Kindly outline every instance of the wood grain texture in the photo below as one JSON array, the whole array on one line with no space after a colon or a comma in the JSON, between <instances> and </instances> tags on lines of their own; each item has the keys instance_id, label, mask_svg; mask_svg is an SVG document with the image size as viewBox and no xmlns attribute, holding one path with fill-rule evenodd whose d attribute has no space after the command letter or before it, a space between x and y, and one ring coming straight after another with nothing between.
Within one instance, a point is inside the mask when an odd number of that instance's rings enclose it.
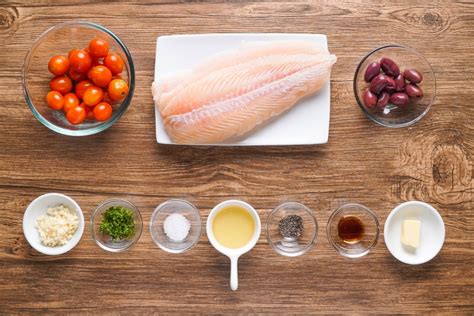
<instances>
[{"instance_id":1,"label":"wood grain texture","mask_svg":"<svg viewBox=\"0 0 474 316\"><path fill-rule=\"evenodd\" d=\"M474 219L473 186L474 106L472 102L474 70L474 2L468 1L329 1L249 1L209 2L161 1L141 3L114 3L38 1L32 2L2 1L0 5L0 219L0 313L134 313L283 313L290 314L331 313L417 313L436 312L474 314ZM211 32L307 32L327 34L331 51L339 57L332 74L332 101L329 143L321 146L255 148L199 148L158 146L154 137L154 113L150 86L153 79L155 39L161 35ZM181 197L196 203L204 219L212 207L222 200L236 198L248 201L259 211L263 222L271 209L286 200L300 201L314 210L320 228L316 247L300 258L287 259L272 252L263 234L255 249L240 260L240 290L234 293L229 290L229 262L212 248L204 233L197 247L182 255L167 254L155 247L146 229L139 243L127 253L107 254L94 244L88 228L77 247L65 256L46 257L31 249L22 235L22 215L29 202L41 194L54 191L68 194L81 204L88 226L91 213L97 204L110 197L128 198L139 207L147 224L154 208L168 198ZM70 138L54 134L37 122L25 104L21 87L21 66L26 53L38 35L51 26L72 19L85 19L104 25L120 36L132 53L136 67L137 85L131 106L119 122L106 132L86 138ZM412 267L399 263L388 253L382 238L373 252L359 260L349 260L337 255L325 238L326 221L334 207L345 201L359 202L375 210L383 224L390 210L399 203L413 199L427 201L439 210L446 224L446 242L439 256L425 265ZM369 122L357 107L352 90L353 71L364 54L375 47L392 42L404 44L421 51L436 71L438 87L436 102L426 117L414 126L403 129L386 129Z\"/></svg>"}]
</instances>

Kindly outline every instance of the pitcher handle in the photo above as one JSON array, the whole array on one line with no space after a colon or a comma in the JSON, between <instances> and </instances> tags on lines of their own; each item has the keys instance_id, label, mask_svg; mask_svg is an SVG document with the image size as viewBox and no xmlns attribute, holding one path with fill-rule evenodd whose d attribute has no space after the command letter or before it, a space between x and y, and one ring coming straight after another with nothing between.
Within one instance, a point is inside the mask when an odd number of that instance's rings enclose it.
<instances>
[{"instance_id":1,"label":"pitcher handle","mask_svg":"<svg viewBox=\"0 0 474 316\"><path fill-rule=\"evenodd\" d=\"M230 259L231 263L230 280L230 288L234 291L236 291L238 288L238 257L233 257L231 258Z\"/></svg>"}]
</instances>

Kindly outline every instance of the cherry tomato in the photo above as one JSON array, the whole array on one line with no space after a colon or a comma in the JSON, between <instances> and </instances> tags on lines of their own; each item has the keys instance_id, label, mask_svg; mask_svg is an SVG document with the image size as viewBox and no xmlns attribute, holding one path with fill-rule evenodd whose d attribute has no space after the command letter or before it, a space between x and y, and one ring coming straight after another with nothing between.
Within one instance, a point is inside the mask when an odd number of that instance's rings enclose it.
<instances>
[{"instance_id":1,"label":"cherry tomato","mask_svg":"<svg viewBox=\"0 0 474 316\"><path fill-rule=\"evenodd\" d=\"M69 60L70 66L74 71L81 73L85 73L90 69L92 62L92 60L90 56L86 51L82 50L74 50L70 52L70 56Z\"/></svg>"},{"instance_id":2,"label":"cherry tomato","mask_svg":"<svg viewBox=\"0 0 474 316\"><path fill-rule=\"evenodd\" d=\"M109 49L109 45L105 40L98 38L94 38L89 44L89 51L91 55L92 56L98 58L102 58L107 56Z\"/></svg>"},{"instance_id":3,"label":"cherry tomato","mask_svg":"<svg viewBox=\"0 0 474 316\"><path fill-rule=\"evenodd\" d=\"M61 110L63 107L64 103L64 99L61 93L60 93L56 91L51 91L47 93L46 100L49 107L55 110Z\"/></svg>"},{"instance_id":4,"label":"cherry tomato","mask_svg":"<svg viewBox=\"0 0 474 316\"><path fill-rule=\"evenodd\" d=\"M91 86L86 89L83 95L83 101L86 105L90 106L94 106L101 102L104 94L104 91L100 88L95 86Z\"/></svg>"},{"instance_id":5,"label":"cherry tomato","mask_svg":"<svg viewBox=\"0 0 474 316\"><path fill-rule=\"evenodd\" d=\"M78 105L77 106L71 109L66 113L66 117L68 121L72 124L79 124L83 122L85 120L86 116L86 112L84 108Z\"/></svg>"},{"instance_id":6,"label":"cherry tomato","mask_svg":"<svg viewBox=\"0 0 474 316\"><path fill-rule=\"evenodd\" d=\"M81 103L80 106L84 108L86 112L86 120L93 120L95 119L93 111L94 108L88 106L83 103Z\"/></svg>"},{"instance_id":7,"label":"cherry tomato","mask_svg":"<svg viewBox=\"0 0 474 316\"><path fill-rule=\"evenodd\" d=\"M48 64L48 68L51 73L57 76L62 75L64 75L69 69L69 62L68 60L65 56L57 55L51 58Z\"/></svg>"},{"instance_id":8,"label":"cherry tomato","mask_svg":"<svg viewBox=\"0 0 474 316\"><path fill-rule=\"evenodd\" d=\"M101 87L106 87L112 79L112 74L110 70L106 66L100 65L92 68L91 67L90 74L90 78L95 85Z\"/></svg>"},{"instance_id":9,"label":"cherry tomato","mask_svg":"<svg viewBox=\"0 0 474 316\"><path fill-rule=\"evenodd\" d=\"M103 63L102 59L92 58L92 67L100 65L103 65Z\"/></svg>"},{"instance_id":10,"label":"cherry tomato","mask_svg":"<svg viewBox=\"0 0 474 316\"><path fill-rule=\"evenodd\" d=\"M114 53L110 53L105 57L104 61L104 65L108 67L114 75L118 74L122 72L124 67L124 62L122 59L118 54Z\"/></svg>"},{"instance_id":11,"label":"cherry tomato","mask_svg":"<svg viewBox=\"0 0 474 316\"><path fill-rule=\"evenodd\" d=\"M112 107L109 103L105 102L101 102L95 106L93 110L95 119L98 121L105 121L109 119L112 115Z\"/></svg>"},{"instance_id":12,"label":"cherry tomato","mask_svg":"<svg viewBox=\"0 0 474 316\"><path fill-rule=\"evenodd\" d=\"M87 73L87 79L91 80L92 82L92 68L90 68Z\"/></svg>"},{"instance_id":13,"label":"cherry tomato","mask_svg":"<svg viewBox=\"0 0 474 316\"><path fill-rule=\"evenodd\" d=\"M83 97L85 90L89 87L93 86L93 84L91 81L87 80L83 80L79 82L78 82L75 87L75 94L76 94L78 98L83 99Z\"/></svg>"},{"instance_id":14,"label":"cherry tomato","mask_svg":"<svg viewBox=\"0 0 474 316\"><path fill-rule=\"evenodd\" d=\"M81 73L77 72L72 69L69 69L68 75L72 80L76 82L81 81L87 78L85 73Z\"/></svg>"},{"instance_id":15,"label":"cherry tomato","mask_svg":"<svg viewBox=\"0 0 474 316\"><path fill-rule=\"evenodd\" d=\"M61 75L63 76L58 76L53 78L50 82L50 88L55 91L57 91L64 95L65 94L71 91L73 86L72 83L71 79L67 76L65 75Z\"/></svg>"},{"instance_id":16,"label":"cherry tomato","mask_svg":"<svg viewBox=\"0 0 474 316\"><path fill-rule=\"evenodd\" d=\"M68 93L64 95L64 105L63 109L66 113L71 109L79 105L80 103L79 98L73 93Z\"/></svg>"},{"instance_id":17,"label":"cherry tomato","mask_svg":"<svg viewBox=\"0 0 474 316\"><path fill-rule=\"evenodd\" d=\"M68 61L70 59L73 52L79 51L79 49L75 48L76 49L71 49L68 53Z\"/></svg>"},{"instance_id":18,"label":"cherry tomato","mask_svg":"<svg viewBox=\"0 0 474 316\"><path fill-rule=\"evenodd\" d=\"M129 91L129 88L127 84L124 80L120 79L114 79L109 83L108 88L108 94L111 99L116 101L123 100L127 95Z\"/></svg>"},{"instance_id":19,"label":"cherry tomato","mask_svg":"<svg viewBox=\"0 0 474 316\"><path fill-rule=\"evenodd\" d=\"M90 55L91 59L91 67L97 66L98 65L102 65L103 63L103 58L96 57L91 54L90 51L89 46L84 49L85 53L86 52Z\"/></svg>"},{"instance_id":20,"label":"cherry tomato","mask_svg":"<svg viewBox=\"0 0 474 316\"><path fill-rule=\"evenodd\" d=\"M110 104L114 103L113 102L113 101L110 97L107 91L105 91L104 94L102 101L106 102Z\"/></svg>"}]
</instances>

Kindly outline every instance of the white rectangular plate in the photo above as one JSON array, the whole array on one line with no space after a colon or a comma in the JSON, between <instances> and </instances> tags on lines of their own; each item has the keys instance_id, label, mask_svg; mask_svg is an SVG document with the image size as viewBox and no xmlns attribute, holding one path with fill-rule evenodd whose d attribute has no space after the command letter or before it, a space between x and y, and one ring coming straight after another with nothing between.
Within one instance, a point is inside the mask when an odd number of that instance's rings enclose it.
<instances>
[{"instance_id":1,"label":"white rectangular plate","mask_svg":"<svg viewBox=\"0 0 474 316\"><path fill-rule=\"evenodd\" d=\"M295 34L255 33L251 34L239 33L225 33L221 34L181 35L159 37L157 41L154 78L156 82L174 73L189 70L207 59L213 54L237 48L244 42L255 41L266 41L299 40L313 41L327 48L327 39L325 35L317 34ZM253 146L276 145L299 145L322 144L328 142L330 110L330 82L328 81L321 91L317 94L301 101L289 110L270 122L265 124L262 128L258 127L244 138L232 143L214 144L222 146ZM160 113L155 106L156 132L157 142L163 144L174 144L165 131Z\"/></svg>"}]
</instances>

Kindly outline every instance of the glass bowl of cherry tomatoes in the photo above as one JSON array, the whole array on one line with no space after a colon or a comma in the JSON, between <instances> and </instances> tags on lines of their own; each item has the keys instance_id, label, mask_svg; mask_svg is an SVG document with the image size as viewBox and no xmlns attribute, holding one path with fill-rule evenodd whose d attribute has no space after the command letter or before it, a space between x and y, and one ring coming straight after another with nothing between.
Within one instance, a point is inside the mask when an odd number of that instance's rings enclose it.
<instances>
[{"instance_id":1,"label":"glass bowl of cherry tomatoes","mask_svg":"<svg viewBox=\"0 0 474 316\"><path fill-rule=\"evenodd\" d=\"M132 99L135 85L135 73L132 57L126 46L116 35L106 28L94 23L83 21L74 21L60 24L47 30L34 42L33 46L26 56L23 67L22 80L23 90L26 101L34 116L43 124L50 129L61 134L71 136L85 136L98 133L112 126L126 111Z\"/></svg>"}]
</instances>

